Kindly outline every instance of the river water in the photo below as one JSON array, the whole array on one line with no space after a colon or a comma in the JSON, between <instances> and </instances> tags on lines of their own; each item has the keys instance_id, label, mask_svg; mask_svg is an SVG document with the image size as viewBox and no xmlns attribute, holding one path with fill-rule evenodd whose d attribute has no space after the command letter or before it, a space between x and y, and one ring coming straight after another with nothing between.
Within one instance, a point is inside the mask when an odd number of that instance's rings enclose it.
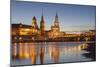
<instances>
[{"instance_id":1,"label":"river water","mask_svg":"<svg viewBox=\"0 0 100 67\"><path fill-rule=\"evenodd\" d=\"M87 61L91 61L92 59L93 58L89 58L83 55L83 54L88 53L90 52L82 49L86 49L88 47L88 43L86 42L40 42L36 43L36 42L34 43L13 43L11 46L11 65L31 65L44 64L59 63L76 62Z\"/></svg>"}]
</instances>

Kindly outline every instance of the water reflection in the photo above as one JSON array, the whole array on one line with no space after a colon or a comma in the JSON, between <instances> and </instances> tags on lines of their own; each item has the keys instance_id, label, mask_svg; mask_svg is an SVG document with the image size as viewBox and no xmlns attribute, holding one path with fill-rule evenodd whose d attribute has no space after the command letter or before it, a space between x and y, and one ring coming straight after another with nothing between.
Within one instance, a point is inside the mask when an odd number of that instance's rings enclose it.
<instances>
[{"instance_id":1,"label":"water reflection","mask_svg":"<svg viewBox=\"0 0 100 67\"><path fill-rule=\"evenodd\" d=\"M30 60L31 62L30 64L45 64L45 63L58 63L64 61L64 59L66 59L65 62L68 62L70 60L70 61L77 61L77 60L75 60L76 59L76 56L80 62L81 61L83 56L81 55L84 48L85 49L88 48L88 44L87 43L48 42L48 43L44 43L43 41L42 43L14 43L12 44L12 61L15 62L16 64L18 64L18 65L24 65L24 64L21 64L16 62L17 59L21 59L18 61L25 60L26 62L29 62L28 60ZM68 60L66 58L71 58ZM29 64L29 63L25 63L25 64ZM79 58L78 58L78 55L79 55ZM79 60L80 57L81 59ZM14 61L13 59L15 59ZM26 59L26 60L25 59ZM13 63L12 63L13 64Z\"/></svg>"},{"instance_id":2,"label":"water reflection","mask_svg":"<svg viewBox=\"0 0 100 67\"><path fill-rule=\"evenodd\" d=\"M50 45L49 51L51 52L49 53L51 58L52 58L53 62L58 63L59 61L59 59L60 53L58 44L57 46L56 43L53 43L51 47Z\"/></svg>"},{"instance_id":3,"label":"water reflection","mask_svg":"<svg viewBox=\"0 0 100 67\"><path fill-rule=\"evenodd\" d=\"M36 46L34 45L29 45L30 52L29 52L32 64L36 64L37 53L36 52Z\"/></svg>"}]
</instances>

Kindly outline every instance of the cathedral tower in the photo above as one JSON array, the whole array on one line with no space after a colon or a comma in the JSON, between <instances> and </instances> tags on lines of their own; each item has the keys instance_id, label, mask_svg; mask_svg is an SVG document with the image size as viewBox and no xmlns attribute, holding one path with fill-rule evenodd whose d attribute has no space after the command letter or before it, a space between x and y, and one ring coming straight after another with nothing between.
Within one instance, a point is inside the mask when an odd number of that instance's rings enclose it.
<instances>
[{"instance_id":1,"label":"cathedral tower","mask_svg":"<svg viewBox=\"0 0 100 67\"><path fill-rule=\"evenodd\" d=\"M38 28L39 30L37 23L37 21L35 15L32 19L32 26L34 30L34 32L37 32Z\"/></svg>"},{"instance_id":2,"label":"cathedral tower","mask_svg":"<svg viewBox=\"0 0 100 67\"><path fill-rule=\"evenodd\" d=\"M41 36L44 36L45 34L45 23L43 13L42 11L41 21L40 22L40 26Z\"/></svg>"},{"instance_id":3,"label":"cathedral tower","mask_svg":"<svg viewBox=\"0 0 100 67\"><path fill-rule=\"evenodd\" d=\"M54 23L54 27L55 26L59 27L58 15L56 12L56 14Z\"/></svg>"},{"instance_id":4,"label":"cathedral tower","mask_svg":"<svg viewBox=\"0 0 100 67\"><path fill-rule=\"evenodd\" d=\"M32 27L36 29L38 29L37 21L35 15L32 19Z\"/></svg>"},{"instance_id":5,"label":"cathedral tower","mask_svg":"<svg viewBox=\"0 0 100 67\"><path fill-rule=\"evenodd\" d=\"M55 31L60 31L59 23L58 16L57 12L55 17L54 24L54 28L57 30Z\"/></svg>"}]
</instances>

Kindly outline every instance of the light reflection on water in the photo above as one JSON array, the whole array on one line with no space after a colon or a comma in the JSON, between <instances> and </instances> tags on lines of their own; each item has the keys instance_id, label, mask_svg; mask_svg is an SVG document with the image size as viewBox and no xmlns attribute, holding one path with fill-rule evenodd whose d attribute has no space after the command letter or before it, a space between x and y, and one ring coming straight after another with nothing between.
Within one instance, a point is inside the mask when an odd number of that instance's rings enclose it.
<instances>
[{"instance_id":1,"label":"light reflection on water","mask_svg":"<svg viewBox=\"0 0 100 67\"><path fill-rule=\"evenodd\" d=\"M25 65L29 64L27 65L32 64L42 64L53 63L68 62L83 61L89 61L92 59L84 57L85 56L81 55L88 52L81 49L84 49L88 47L88 44L84 43L70 42L42 42L40 43L13 43L12 46L12 58L11 65Z\"/></svg>"}]
</instances>

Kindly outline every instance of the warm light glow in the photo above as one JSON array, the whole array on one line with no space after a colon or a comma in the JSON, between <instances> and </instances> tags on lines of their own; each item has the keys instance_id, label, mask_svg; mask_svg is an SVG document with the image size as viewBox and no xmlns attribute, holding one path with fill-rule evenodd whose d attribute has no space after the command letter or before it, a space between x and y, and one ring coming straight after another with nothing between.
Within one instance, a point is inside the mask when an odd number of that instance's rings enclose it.
<instances>
[{"instance_id":1,"label":"warm light glow","mask_svg":"<svg viewBox=\"0 0 100 67\"><path fill-rule=\"evenodd\" d=\"M29 31L31 29L25 29L25 31Z\"/></svg>"}]
</instances>

